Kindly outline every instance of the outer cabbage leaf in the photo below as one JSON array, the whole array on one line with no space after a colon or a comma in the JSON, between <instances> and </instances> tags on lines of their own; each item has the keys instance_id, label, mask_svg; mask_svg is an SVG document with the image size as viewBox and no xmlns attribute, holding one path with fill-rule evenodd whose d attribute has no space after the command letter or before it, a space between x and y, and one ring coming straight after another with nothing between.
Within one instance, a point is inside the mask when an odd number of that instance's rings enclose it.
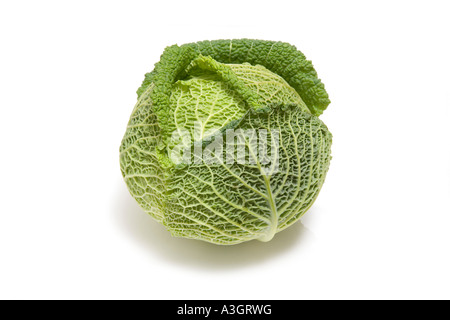
<instances>
[{"instance_id":1,"label":"outer cabbage leaf","mask_svg":"<svg viewBox=\"0 0 450 320\"><path fill-rule=\"evenodd\" d=\"M317 197L325 178L330 162L331 135L325 125L316 117L302 111L295 105L277 105L253 111L251 108L243 118L223 129L264 129L277 130L279 134L279 148L277 161L271 157L271 161L263 165L256 159L255 164L239 164L234 153L234 164L227 164L225 160L220 164L209 164L205 163L176 166L167 182L167 199L164 224L173 235L203 240L220 244L233 244L254 239L265 241L272 239L276 232L283 230L299 219L309 208ZM247 140L245 144L245 155L258 153ZM226 146L222 146L223 160L227 157ZM207 141L203 143L204 150L213 142ZM273 145L269 137L268 144Z\"/></svg>"}]
</instances>

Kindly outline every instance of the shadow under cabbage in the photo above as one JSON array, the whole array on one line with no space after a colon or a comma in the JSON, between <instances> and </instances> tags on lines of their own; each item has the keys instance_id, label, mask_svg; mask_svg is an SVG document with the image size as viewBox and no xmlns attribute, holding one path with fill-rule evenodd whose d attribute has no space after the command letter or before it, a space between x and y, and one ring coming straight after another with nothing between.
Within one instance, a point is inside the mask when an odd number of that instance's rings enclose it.
<instances>
[{"instance_id":1,"label":"shadow under cabbage","mask_svg":"<svg viewBox=\"0 0 450 320\"><path fill-rule=\"evenodd\" d=\"M255 240L236 245L228 246L215 245L203 241L172 237L168 231L143 211L128 192L125 186L121 186L116 196L115 217L120 228L140 245L170 262L180 264L212 269L241 267L271 259L282 254L295 247L299 249L296 245L305 243L315 236L299 221L287 229L279 233L269 242L262 242ZM313 213L308 211L308 215Z\"/></svg>"}]
</instances>

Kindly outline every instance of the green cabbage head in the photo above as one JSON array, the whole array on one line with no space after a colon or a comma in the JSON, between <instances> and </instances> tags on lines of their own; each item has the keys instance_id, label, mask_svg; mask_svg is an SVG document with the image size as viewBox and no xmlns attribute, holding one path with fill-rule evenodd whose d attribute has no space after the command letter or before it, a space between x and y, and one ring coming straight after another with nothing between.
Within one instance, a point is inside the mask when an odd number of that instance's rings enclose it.
<instances>
[{"instance_id":1,"label":"green cabbage head","mask_svg":"<svg viewBox=\"0 0 450 320\"><path fill-rule=\"evenodd\" d=\"M143 209L176 236L202 240L218 244L235 244L254 239L268 242L278 232L295 223L311 206L319 194L329 167L332 137L326 126L318 117L331 102L310 61L292 45L281 42L241 39L207 41L167 47L153 71L146 75L142 85L138 90L138 100L131 115L120 149L120 167L129 191Z\"/></svg>"}]
</instances>

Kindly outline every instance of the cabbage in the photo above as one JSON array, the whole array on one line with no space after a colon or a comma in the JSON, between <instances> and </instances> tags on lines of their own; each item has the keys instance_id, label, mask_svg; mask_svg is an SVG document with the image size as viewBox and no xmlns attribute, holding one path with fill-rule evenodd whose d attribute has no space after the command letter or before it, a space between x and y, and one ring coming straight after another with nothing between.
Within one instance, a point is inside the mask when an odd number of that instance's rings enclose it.
<instances>
[{"instance_id":1,"label":"cabbage","mask_svg":"<svg viewBox=\"0 0 450 320\"><path fill-rule=\"evenodd\" d=\"M293 46L282 42L243 39L208 41L168 47L152 72L148 73L138 91L138 100L131 115L120 149L120 165L122 174L130 192L144 210L176 236L202 240L218 244L235 244L254 239L268 242L277 233L295 223L313 204L324 182L331 158L331 133L318 117L330 103L328 96L311 63Z\"/></svg>"}]
</instances>

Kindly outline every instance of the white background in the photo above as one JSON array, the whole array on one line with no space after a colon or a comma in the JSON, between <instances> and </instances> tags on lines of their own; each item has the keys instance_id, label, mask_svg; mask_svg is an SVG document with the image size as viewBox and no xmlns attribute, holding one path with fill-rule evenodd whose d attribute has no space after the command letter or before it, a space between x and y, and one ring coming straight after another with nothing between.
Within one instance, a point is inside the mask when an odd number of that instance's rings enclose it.
<instances>
[{"instance_id":1,"label":"white background","mask_svg":"<svg viewBox=\"0 0 450 320\"><path fill-rule=\"evenodd\" d=\"M0 189L0 298L87 299L388 299L450 298L450 164L449 131L450 121L449 4L444 1L261 1L3 1L0 5L0 104L1 164ZM321 118L334 135L333 158L328 176L319 198L300 223L279 234L270 243L252 242L230 247L216 246L198 241L174 238L140 209L128 192L119 170L119 146L136 99L135 92L166 46L201 40L242 37L285 41L297 46L314 64L333 101Z\"/></svg>"}]
</instances>

